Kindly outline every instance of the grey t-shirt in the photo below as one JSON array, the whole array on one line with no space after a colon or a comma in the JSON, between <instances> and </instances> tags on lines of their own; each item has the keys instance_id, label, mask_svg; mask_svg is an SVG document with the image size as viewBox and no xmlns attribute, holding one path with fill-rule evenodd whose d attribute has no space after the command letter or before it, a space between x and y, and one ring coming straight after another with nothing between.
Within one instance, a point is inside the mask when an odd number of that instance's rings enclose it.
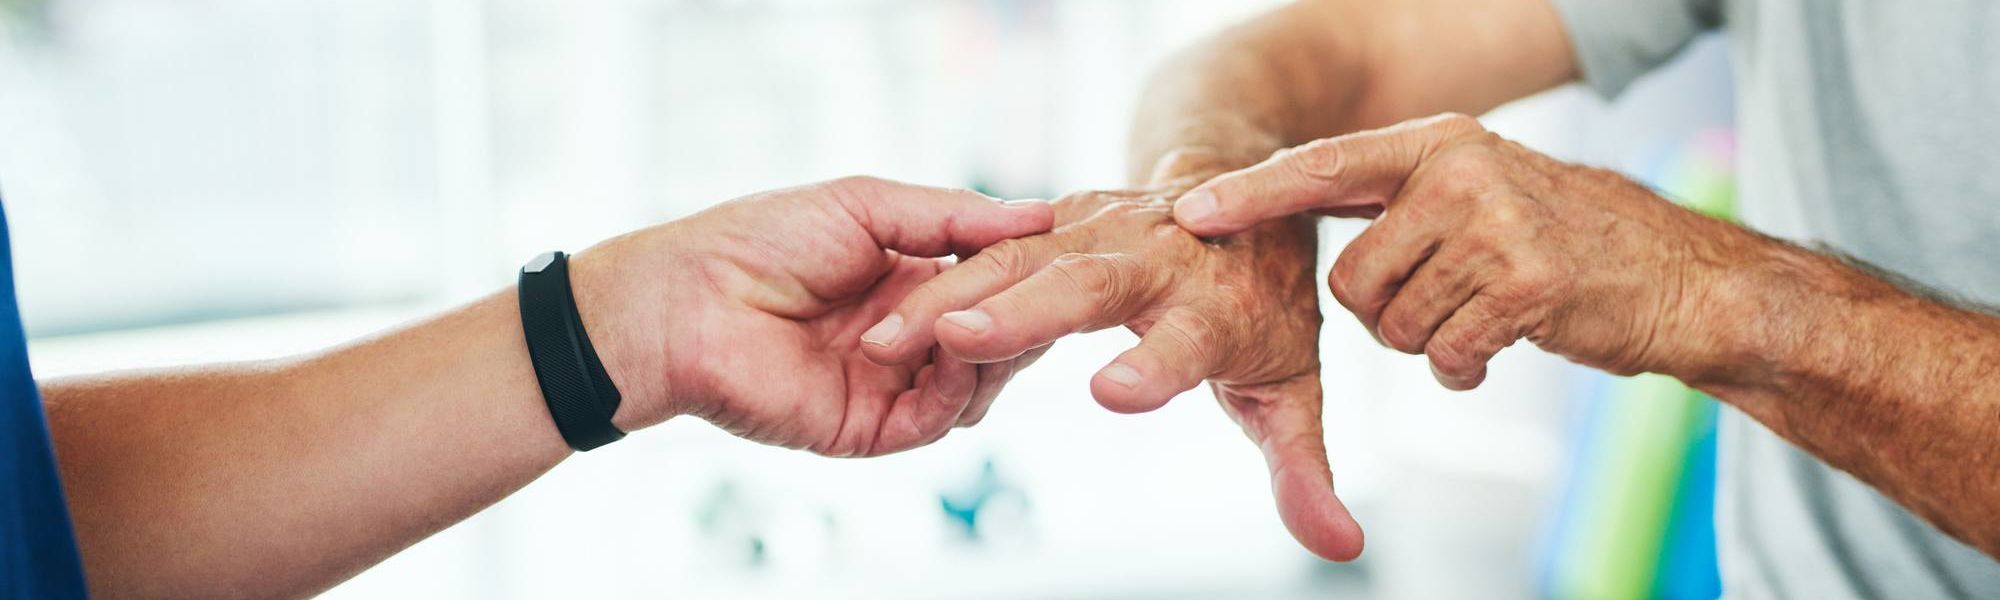
<instances>
[{"instance_id":1,"label":"grey t-shirt","mask_svg":"<svg viewBox=\"0 0 2000 600\"><path fill-rule=\"evenodd\" d=\"M1730 36L1738 91L1740 216L1753 228L1788 239L1819 241L1927 284L1985 304L2000 304L2000 77L2000 3L1984 0L1889 2L1877 0L1557 0L1589 86L1608 98L1706 30L1721 28ZM2000 598L2000 563L1948 537L1858 480L1806 454L1739 412L1726 408L1721 422L1716 526L1725 596L1736 598Z\"/></svg>"}]
</instances>

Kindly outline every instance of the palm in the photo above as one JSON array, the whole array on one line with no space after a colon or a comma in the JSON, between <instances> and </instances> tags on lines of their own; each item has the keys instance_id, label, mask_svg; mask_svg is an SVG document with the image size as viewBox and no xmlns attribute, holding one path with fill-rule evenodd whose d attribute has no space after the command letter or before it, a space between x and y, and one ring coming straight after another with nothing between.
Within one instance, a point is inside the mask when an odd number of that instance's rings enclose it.
<instances>
[{"instance_id":1,"label":"palm","mask_svg":"<svg viewBox=\"0 0 2000 600\"><path fill-rule=\"evenodd\" d=\"M933 379L937 368L929 361L912 365L878 365L865 359L859 352L860 334L886 314L905 293L937 273L942 264L930 259L896 257L891 270L861 296L811 306L811 316L791 318L741 306L722 327L746 338L767 341L759 347L730 346L741 351L721 360L744 367L724 373L716 388L726 408L712 419L718 426L747 439L834 456L872 455L898 451L927 441L925 432L932 428L916 421L915 403L932 400L924 395L937 391Z\"/></svg>"},{"instance_id":2,"label":"palm","mask_svg":"<svg viewBox=\"0 0 2000 600\"><path fill-rule=\"evenodd\" d=\"M681 357L686 364L697 364L694 409L716 425L748 439L835 456L865 456L896 452L933 442L955 426L976 423L1013 370L1033 356L1005 365L975 365L934 353L901 364L877 365L860 354L862 334L886 315L912 291L950 265L946 260L913 256L968 255L1003 237L1047 229L1047 207L1008 209L970 192L912 188L873 179L835 181L808 195L790 189L722 205L702 216L716 232L701 238L717 242L689 249L704 284L721 290L725 301L698 308L690 333L703 339L701 354ZM910 223L908 214L938 206L898 202L935 201L942 195L971 209L1004 213L984 221L968 219Z\"/></svg>"}]
</instances>

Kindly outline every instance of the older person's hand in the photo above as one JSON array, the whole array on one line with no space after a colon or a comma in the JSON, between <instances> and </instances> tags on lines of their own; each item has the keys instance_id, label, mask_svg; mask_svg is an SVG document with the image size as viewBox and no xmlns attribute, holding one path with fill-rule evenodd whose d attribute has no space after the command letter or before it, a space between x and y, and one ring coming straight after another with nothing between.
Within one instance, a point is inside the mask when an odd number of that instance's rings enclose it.
<instances>
[{"instance_id":1,"label":"older person's hand","mask_svg":"<svg viewBox=\"0 0 2000 600\"><path fill-rule=\"evenodd\" d=\"M970 255L1000 240L1048 231L1054 218L1047 203L1004 204L976 193L855 177L748 196L678 221L615 238L578 255L573 265L585 324L599 314L611 326L592 330L610 345L608 369L633 398L613 420L628 431L683 414L696 416L753 441L835 456L870 456L900 451L935 441L954 427L975 423L1013 372L1036 358L1037 352L979 366L935 352L905 364L880 366L861 357L860 333L951 263L931 256Z\"/></svg>"},{"instance_id":2,"label":"older person's hand","mask_svg":"<svg viewBox=\"0 0 2000 600\"><path fill-rule=\"evenodd\" d=\"M1314 142L1282 153L1259 165L1210 180L1179 199L1174 212L1178 223L1198 235L1224 235L1296 213L1380 214L1342 253L1329 275L1330 291L1383 343L1403 352L1427 355L1439 382L1452 389L1470 389L1483 381L1489 359L1522 337L1546 350L1613 373L1660 372L1699 382L1719 374L1715 371L1756 361L1755 356L1716 356L1714 349L1751 347L1731 339L1752 335L1758 316L1696 318L1695 310L1719 300L1708 295L1731 289L1732 265L1777 257L1780 247L1767 239L1675 205L1616 173L1559 162L1487 132L1471 117L1446 115Z\"/></svg>"},{"instance_id":3,"label":"older person's hand","mask_svg":"<svg viewBox=\"0 0 2000 600\"><path fill-rule=\"evenodd\" d=\"M864 353L885 365L924 359L936 343L951 356L978 363L1000 363L1043 350L1063 335L1124 325L1141 336L1140 342L1097 373L1089 386L1100 404L1119 412L1147 412L1208 379L1223 407L1261 447L1270 468L1281 517L1297 539L1320 556L1346 561L1361 552L1362 532L1334 493L1323 441L1317 336L1320 323L1314 274L1315 242L1310 221L1277 222L1236 236L1205 242L1174 225L1169 202L1208 175L1170 178L1150 190L1078 193L1056 201L1058 227L1048 234L1001 242L912 291L887 318L864 336Z\"/></svg>"}]
</instances>

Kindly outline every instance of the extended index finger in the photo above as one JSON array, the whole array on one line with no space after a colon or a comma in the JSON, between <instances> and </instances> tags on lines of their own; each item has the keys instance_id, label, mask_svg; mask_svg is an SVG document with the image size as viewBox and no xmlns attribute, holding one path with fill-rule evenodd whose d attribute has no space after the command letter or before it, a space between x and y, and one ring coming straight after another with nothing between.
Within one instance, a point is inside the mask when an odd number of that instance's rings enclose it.
<instances>
[{"instance_id":1,"label":"extended index finger","mask_svg":"<svg viewBox=\"0 0 2000 600\"><path fill-rule=\"evenodd\" d=\"M1394 126L1324 139L1281 152L1257 165L1217 177L1193 189L1175 203L1174 219L1190 232L1204 236L1224 235L1244 230L1266 220L1309 211L1366 212L1385 206L1422 162L1459 136L1484 131L1475 119L1454 113L1400 123Z\"/></svg>"}]
</instances>

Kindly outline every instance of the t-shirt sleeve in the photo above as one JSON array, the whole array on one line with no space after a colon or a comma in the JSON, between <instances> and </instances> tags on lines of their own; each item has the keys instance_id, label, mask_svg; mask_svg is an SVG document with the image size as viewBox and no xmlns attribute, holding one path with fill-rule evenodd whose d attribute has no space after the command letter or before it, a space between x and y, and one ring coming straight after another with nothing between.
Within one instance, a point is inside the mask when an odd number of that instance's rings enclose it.
<instances>
[{"instance_id":1,"label":"t-shirt sleeve","mask_svg":"<svg viewBox=\"0 0 2000 600\"><path fill-rule=\"evenodd\" d=\"M1553 0L1571 39L1584 82L1605 99L1613 98L1635 79L1670 59L1699 35L1722 24L1722 0Z\"/></svg>"}]
</instances>

